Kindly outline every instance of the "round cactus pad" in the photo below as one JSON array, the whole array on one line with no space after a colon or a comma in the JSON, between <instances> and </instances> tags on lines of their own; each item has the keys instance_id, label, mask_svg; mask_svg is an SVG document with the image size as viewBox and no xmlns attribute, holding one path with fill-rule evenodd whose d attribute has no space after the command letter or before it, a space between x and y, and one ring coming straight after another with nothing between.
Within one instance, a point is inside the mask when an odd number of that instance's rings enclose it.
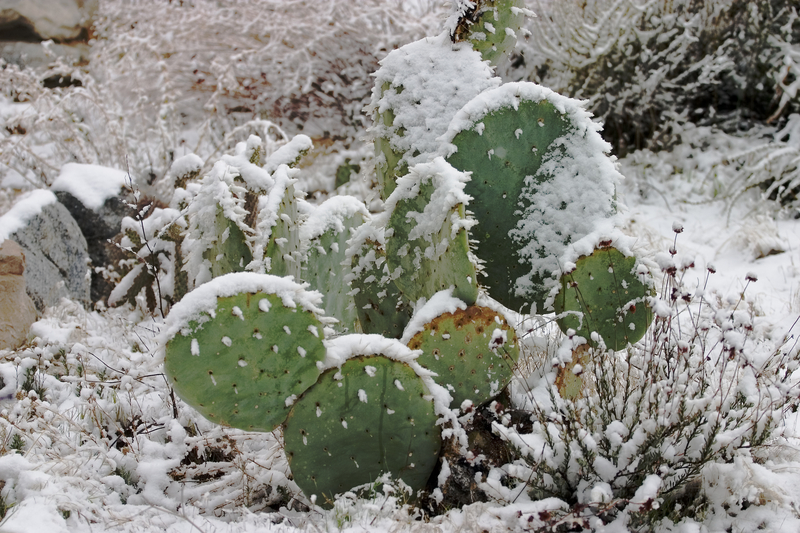
<instances>
[{"instance_id":1,"label":"round cactus pad","mask_svg":"<svg viewBox=\"0 0 800 533\"><path fill-rule=\"evenodd\" d=\"M485 283L490 296L510 309L526 312L543 312L556 274L561 270L559 261L567 246L596 231L598 222L604 221L615 212L615 185L620 175L605 152L608 148L588 114L579 103L532 83L510 83L483 93L467 104L454 118L444 139L451 139L451 151L447 161L458 170L471 172L471 179L463 191L473 198L467 206L477 223L471 230L470 238L478 242L473 251L484 263Z\"/></svg>"},{"instance_id":2,"label":"round cactus pad","mask_svg":"<svg viewBox=\"0 0 800 533\"><path fill-rule=\"evenodd\" d=\"M360 485L373 482L383 474L391 473L394 479L401 479L415 491L424 488L438 460L441 438L432 399L422 380L407 364L381 356L360 356L349 360L339 369L327 370L320 378L319 382L297 401L287 419L284 434L286 452L295 481L307 496L317 494L317 504L330 507L335 496Z\"/></svg>"},{"instance_id":3,"label":"round cactus pad","mask_svg":"<svg viewBox=\"0 0 800 533\"><path fill-rule=\"evenodd\" d=\"M575 270L562 276L561 281L562 287L555 301L555 311L560 317L558 323L563 332L572 329L594 346L592 331L601 335L606 346L614 350L624 349L629 343L635 343L643 337L652 319L652 314L646 300L652 290L642 281L642 275L635 272L636 257L627 257L613 247L597 249L590 255L579 258Z\"/></svg>"},{"instance_id":4,"label":"round cactus pad","mask_svg":"<svg viewBox=\"0 0 800 533\"><path fill-rule=\"evenodd\" d=\"M475 406L485 402L497 395L511 380L519 352L514 331L497 313L486 307L470 306L465 309L443 314L426 325L423 331L418 332L408 344L409 348L424 351L418 360L422 366L437 373L436 382L448 389L453 399L451 407L459 407L464 400L471 400Z\"/></svg>"},{"instance_id":5,"label":"round cactus pad","mask_svg":"<svg viewBox=\"0 0 800 533\"><path fill-rule=\"evenodd\" d=\"M320 372L317 363L325 358L325 348L322 342L323 327L313 312L301 308L285 307L278 295L263 293L242 293L218 299L214 314L203 313L200 319L192 322L166 344L165 369L179 396L213 422L251 431L271 431L283 422L289 411L293 397L299 396L318 379Z\"/></svg>"}]
</instances>

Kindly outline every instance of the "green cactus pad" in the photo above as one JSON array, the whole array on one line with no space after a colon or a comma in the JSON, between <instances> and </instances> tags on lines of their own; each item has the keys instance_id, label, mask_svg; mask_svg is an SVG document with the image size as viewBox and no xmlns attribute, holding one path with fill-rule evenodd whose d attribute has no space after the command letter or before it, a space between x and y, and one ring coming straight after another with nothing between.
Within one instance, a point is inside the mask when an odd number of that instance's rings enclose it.
<instances>
[{"instance_id":1,"label":"green cactus pad","mask_svg":"<svg viewBox=\"0 0 800 533\"><path fill-rule=\"evenodd\" d=\"M448 389L453 399L450 408L457 408L466 400L471 400L475 406L494 398L510 381L519 355L519 349L514 331L500 315L488 308L480 306L471 306L463 309L445 313L426 324L423 330L415 334L408 343L409 348L423 351L418 360L422 366L437 373L436 382Z\"/></svg>"},{"instance_id":2,"label":"green cactus pad","mask_svg":"<svg viewBox=\"0 0 800 533\"><path fill-rule=\"evenodd\" d=\"M438 291L454 287L453 295L470 305L476 301L478 292L475 266L470 260L467 230L474 222L465 216L465 205L471 199L463 193L464 184L468 178L456 170L440 157L430 163L414 165L409 175L398 180L397 188L386 204L386 209L391 210L386 241L387 260L392 279L408 301L414 302L421 298L429 298Z\"/></svg>"},{"instance_id":3,"label":"green cactus pad","mask_svg":"<svg viewBox=\"0 0 800 533\"><path fill-rule=\"evenodd\" d=\"M596 132L597 128L578 102L558 95L533 83L508 83L484 93L469 103L456 115L445 138L453 140L448 160L456 169L473 172L464 191L473 198L468 207L478 223L471 231L471 238L477 241L474 253L484 261L483 269L489 294L508 308L527 311L533 303L541 313L559 267L559 261L567 246L595 230L597 222L613 215L615 183L620 178L612 162L603 151L609 147Z\"/></svg>"},{"instance_id":4,"label":"green cactus pad","mask_svg":"<svg viewBox=\"0 0 800 533\"><path fill-rule=\"evenodd\" d=\"M361 202L350 196L337 196L329 199L314 209L301 227L301 238L307 251L302 273L303 280L309 283L312 288L321 292L324 296L324 306L327 315L340 321L333 327L340 333L353 333L357 330L358 316L350 285L346 280L350 271L350 265L346 258L347 244L352 230L362 225L369 214L366 208Z\"/></svg>"},{"instance_id":5,"label":"green cactus pad","mask_svg":"<svg viewBox=\"0 0 800 533\"><path fill-rule=\"evenodd\" d=\"M328 370L295 404L286 421L284 433L285 449L295 481L307 496L317 494L317 504L330 507L335 496L359 485L373 482L381 475L391 473L394 479L401 479L415 491L424 488L438 461L441 439L433 402L423 381L407 364L380 355L356 357L347 361L341 368Z\"/></svg>"},{"instance_id":6,"label":"green cactus pad","mask_svg":"<svg viewBox=\"0 0 800 533\"><path fill-rule=\"evenodd\" d=\"M459 20L455 33L455 40L460 41L466 40L470 42L475 50L479 52L484 60L488 60L492 65L498 65L514 47L517 41L517 35L520 31L525 21L524 0L476 0L475 8Z\"/></svg>"},{"instance_id":7,"label":"green cactus pad","mask_svg":"<svg viewBox=\"0 0 800 533\"><path fill-rule=\"evenodd\" d=\"M322 340L323 326L313 309L286 305L286 294L253 293L244 292L235 295L218 297L214 308L191 315L195 317L177 330L166 345L165 369L179 396L212 422L251 431L271 431L282 423L289 411L292 398L301 395L321 375L317 363L324 359L326 352ZM238 280L229 275L213 280L192 292L174 307L170 316L193 312L193 307L203 308L198 299L216 286L215 280ZM302 287L287 280L265 275L244 273L231 276L257 276L272 280L272 284L285 293L284 285L291 284L290 290L302 294Z\"/></svg>"},{"instance_id":8,"label":"green cactus pad","mask_svg":"<svg viewBox=\"0 0 800 533\"><path fill-rule=\"evenodd\" d=\"M295 190L294 185L297 180L293 177L298 171L281 164L272 175L275 182L266 199L265 206L260 212L257 227L266 271L277 276L291 275L300 280L303 253L300 237L300 227L303 220L298 209L298 203L302 195Z\"/></svg>"},{"instance_id":9,"label":"green cactus pad","mask_svg":"<svg viewBox=\"0 0 800 533\"><path fill-rule=\"evenodd\" d=\"M185 240L187 249L186 268L191 286L199 286L213 278L233 272L243 272L254 257L248 243L251 231L245 221L248 214L244 207L245 203L244 197L247 191L239 181L240 175L235 167L220 160L202 180L200 189L187 208L187 216L189 223Z\"/></svg>"},{"instance_id":10,"label":"green cactus pad","mask_svg":"<svg viewBox=\"0 0 800 533\"><path fill-rule=\"evenodd\" d=\"M383 335L389 338L399 338L410 319L412 312L411 306L391 279L386 262L386 254L383 243L383 228L375 228L367 222L357 230L348 247L347 255L351 261L351 273L348 277L362 333Z\"/></svg>"},{"instance_id":11,"label":"green cactus pad","mask_svg":"<svg viewBox=\"0 0 800 533\"><path fill-rule=\"evenodd\" d=\"M563 332L572 329L594 346L595 342L590 333L595 332L601 335L607 347L614 350L624 349L630 343L635 343L643 337L652 319L652 313L646 302L653 290L643 280L643 275L636 273L636 257L627 257L614 248L602 248L587 256L581 257L576 263L576 268L571 272L563 275L561 279L561 289L555 301L555 308L558 315L563 315L557 321Z\"/></svg>"},{"instance_id":12,"label":"green cactus pad","mask_svg":"<svg viewBox=\"0 0 800 533\"><path fill-rule=\"evenodd\" d=\"M214 233L220 237L214 240L203 253L203 258L209 263L212 277L216 277L229 273L243 271L252 259L252 253L248 246L245 234L236 222L227 218L221 206L217 210L214 225Z\"/></svg>"}]
</instances>

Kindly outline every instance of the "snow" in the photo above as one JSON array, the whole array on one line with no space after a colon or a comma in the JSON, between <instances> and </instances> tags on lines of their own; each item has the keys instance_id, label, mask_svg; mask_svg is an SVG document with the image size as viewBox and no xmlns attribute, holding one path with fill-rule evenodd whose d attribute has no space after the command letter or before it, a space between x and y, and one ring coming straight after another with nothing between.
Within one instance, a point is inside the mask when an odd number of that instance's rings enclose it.
<instances>
[{"instance_id":1,"label":"snow","mask_svg":"<svg viewBox=\"0 0 800 533\"><path fill-rule=\"evenodd\" d=\"M369 110L375 114L393 113L394 119L391 125L387 125L381 120L377 120L369 130L373 138L381 137L389 140L391 147L402 154L401 162L405 162L410 167L417 163L425 163L437 153L439 148L439 137L447 131L449 120L460 108L483 90L498 86L500 82L491 69L471 47L468 43L452 43L446 31L438 36L427 38L411 43L389 53L381 62L381 67L375 75L376 81Z\"/></svg>"},{"instance_id":2,"label":"snow","mask_svg":"<svg viewBox=\"0 0 800 533\"><path fill-rule=\"evenodd\" d=\"M55 192L61 191L69 193L77 199L90 210L99 210L109 198L118 196L124 187L133 185L127 173L117 169L90 164L68 163L63 165L58 176L49 188Z\"/></svg>"},{"instance_id":3,"label":"snow","mask_svg":"<svg viewBox=\"0 0 800 533\"><path fill-rule=\"evenodd\" d=\"M17 231L25 227L30 219L38 215L44 206L57 202L57 198L52 192L41 189L37 189L24 194L17 201L11 209L0 218L0 244Z\"/></svg>"},{"instance_id":4,"label":"snow","mask_svg":"<svg viewBox=\"0 0 800 533\"><path fill-rule=\"evenodd\" d=\"M446 313L454 313L458 310L463 310L468 307L464 302L452 296L453 288L438 292L422 305L419 305L411 319L407 325L400 340L401 343L408 344L415 335L424 330L424 327L434 319Z\"/></svg>"},{"instance_id":5,"label":"snow","mask_svg":"<svg viewBox=\"0 0 800 533\"><path fill-rule=\"evenodd\" d=\"M353 196L334 196L312 209L300 229L300 240L309 242L330 230L338 233L344 230L343 221L360 213L366 220L370 215L365 205Z\"/></svg>"}]
</instances>

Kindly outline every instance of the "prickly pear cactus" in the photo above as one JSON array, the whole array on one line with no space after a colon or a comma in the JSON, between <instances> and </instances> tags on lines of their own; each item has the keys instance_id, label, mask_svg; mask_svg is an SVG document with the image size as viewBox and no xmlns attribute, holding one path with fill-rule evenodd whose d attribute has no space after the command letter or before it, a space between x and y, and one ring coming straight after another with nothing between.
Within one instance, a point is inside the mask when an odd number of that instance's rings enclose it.
<instances>
[{"instance_id":1,"label":"prickly pear cactus","mask_svg":"<svg viewBox=\"0 0 800 533\"><path fill-rule=\"evenodd\" d=\"M406 343L410 349L423 351L418 360L421 365L437 374L434 380L448 390L452 397L451 408L459 407L466 399L476 406L486 402L501 392L513 377L519 355L519 349L514 330L499 314L488 308L474 305L467 307L461 302L460 308L440 314L431 320ZM430 301L437 309L442 305L436 297ZM424 316L425 308L418 312Z\"/></svg>"},{"instance_id":2,"label":"prickly pear cactus","mask_svg":"<svg viewBox=\"0 0 800 533\"><path fill-rule=\"evenodd\" d=\"M364 224L369 215L365 206L353 197L343 196L331 198L313 210L300 229L300 239L308 250L304 259L301 276L314 289L320 291L323 295L326 313L340 322L333 327L338 331L344 333L354 333L359 328L357 311L351 288L347 280L350 273L350 262L346 256L347 243L354 229Z\"/></svg>"},{"instance_id":3,"label":"prickly pear cactus","mask_svg":"<svg viewBox=\"0 0 800 533\"><path fill-rule=\"evenodd\" d=\"M555 301L555 310L560 317L557 322L563 331L574 329L577 335L584 337L592 346L598 343L592 336L593 331L601 336L606 347L615 350L623 349L630 343L635 343L643 337L652 319L652 312L647 304L652 291L644 271L637 271L636 257L627 257L613 247L597 249L593 254L578 259L574 270L561 277L562 287Z\"/></svg>"},{"instance_id":4,"label":"prickly pear cactus","mask_svg":"<svg viewBox=\"0 0 800 533\"><path fill-rule=\"evenodd\" d=\"M524 8L525 4L524 0L474 0L471 8L467 8L459 20L453 36L455 41L468 41L481 55L483 59L495 65L502 61L514 47L517 41L517 34L520 32L526 16L530 12Z\"/></svg>"},{"instance_id":5,"label":"prickly pear cactus","mask_svg":"<svg viewBox=\"0 0 800 533\"><path fill-rule=\"evenodd\" d=\"M415 302L421 298L427 298L439 291L454 287L454 295L470 304L475 302L478 292L476 268L470 258L467 231L474 222L465 215L465 206L471 199L462 192L468 177L454 169L440 157L428 164L419 164L412 168L410 174L399 179L395 192L387 200L386 209L391 212L386 248L388 265L392 279L408 301Z\"/></svg>"},{"instance_id":6,"label":"prickly pear cactus","mask_svg":"<svg viewBox=\"0 0 800 533\"><path fill-rule=\"evenodd\" d=\"M369 131L374 140L376 153L376 170L381 198L385 201L394 190L396 179L405 175L414 164L427 162L439 149L438 137L445 133L450 119L463 105L486 89L499 86L500 81L469 43L452 43L448 34L444 33L436 37L426 38L404 46L390 53L381 62L381 68L376 74L376 83L369 108L373 115L374 124Z\"/></svg>"},{"instance_id":7,"label":"prickly pear cactus","mask_svg":"<svg viewBox=\"0 0 800 533\"><path fill-rule=\"evenodd\" d=\"M306 292L303 287L284 278L248 273L238 273L219 277L194 290L173 308L169 316L165 361L165 370L179 396L210 420L217 423L250 431L271 431L285 419L293 400L315 383L321 373L318 365L325 357L326 351L323 342L323 324L318 317L319 294Z\"/></svg>"},{"instance_id":8,"label":"prickly pear cactus","mask_svg":"<svg viewBox=\"0 0 800 533\"><path fill-rule=\"evenodd\" d=\"M352 293L359 322L363 333L384 335L389 338L400 338L412 314L411 304L403 295L391 278L386 259L384 228L366 223L357 229L348 247L347 254L351 262L351 272L347 279L353 288Z\"/></svg>"},{"instance_id":9,"label":"prickly pear cactus","mask_svg":"<svg viewBox=\"0 0 800 533\"><path fill-rule=\"evenodd\" d=\"M257 225L258 235L257 258L262 261L267 272L277 276L291 275L300 280L304 249L300 239L300 228L303 222L298 206L302 194L297 192L294 185L297 181L294 177L297 171L281 164L275 171L273 175L275 182L266 198L265 207L259 214Z\"/></svg>"},{"instance_id":10,"label":"prickly pear cactus","mask_svg":"<svg viewBox=\"0 0 800 533\"><path fill-rule=\"evenodd\" d=\"M377 180L384 212L371 216L360 202L337 199L313 207L295 187L298 170L291 168L311 143L300 135L265 160L253 138L214 168L187 210L190 220L187 243L196 243L186 265L197 287L168 316L165 368L180 396L212 420L248 430L269 431L284 422L285 448L296 483L320 504L329 505L337 494L390 474L415 489L424 488L435 468L442 443L442 422L465 454L469 439L452 410L468 400L477 405L493 399L511 380L520 354L513 329L498 312L477 305L479 282L496 302L514 310L545 311L555 295L560 326L617 350L639 339L649 323L648 286L633 269L636 261L608 248L577 260L575 270L562 276L562 268L614 232L615 186L620 177L591 117L578 103L532 83L501 84L491 67L509 52L525 14L522 0L454 0L453 15L440 36L421 40L391 52L381 64L370 106L376 124L369 130L375 144ZM559 390L567 397L578 398L583 382L580 371L590 351L580 351L569 372L560 374ZM323 340L322 301L338 322L338 334L354 331L366 332ZM281 276L239 273L212 279L223 271L242 268Z\"/></svg>"},{"instance_id":11,"label":"prickly pear cactus","mask_svg":"<svg viewBox=\"0 0 800 533\"><path fill-rule=\"evenodd\" d=\"M295 404L287 419L284 433L285 449L295 481L307 496L317 495L317 503L330 508L335 495L360 485L375 482L381 475L391 473L394 479L400 479L415 491L424 488L438 460L441 438L432 397L424 382L409 365L378 353L371 356L358 356L348 360L340 367L326 371L315 386L308 390Z\"/></svg>"},{"instance_id":12,"label":"prickly pear cactus","mask_svg":"<svg viewBox=\"0 0 800 533\"><path fill-rule=\"evenodd\" d=\"M190 251L187 258L187 264L190 281L196 287L215 277L232 272L242 272L253 257L247 242L247 235L251 232L244 222L247 212L244 208L244 195L246 189L234 181L239 174L223 161L214 165L212 171L203 178L199 192L187 209L187 216L189 223L186 240Z\"/></svg>"},{"instance_id":13,"label":"prickly pear cactus","mask_svg":"<svg viewBox=\"0 0 800 533\"><path fill-rule=\"evenodd\" d=\"M485 282L490 295L509 308L528 312L534 303L534 311L544 311L547 297L560 271L559 260L568 245L595 231L598 222L614 214L615 185L620 177L612 162L605 154L609 147L598 134L598 127L576 101L560 96L545 88L531 83L508 83L497 89L486 91L471 101L455 116L444 139L451 143L446 150L449 163L459 170L471 172L473 176L464 191L473 198L468 207L477 221L471 236L476 240L475 253L484 263Z\"/></svg>"}]
</instances>

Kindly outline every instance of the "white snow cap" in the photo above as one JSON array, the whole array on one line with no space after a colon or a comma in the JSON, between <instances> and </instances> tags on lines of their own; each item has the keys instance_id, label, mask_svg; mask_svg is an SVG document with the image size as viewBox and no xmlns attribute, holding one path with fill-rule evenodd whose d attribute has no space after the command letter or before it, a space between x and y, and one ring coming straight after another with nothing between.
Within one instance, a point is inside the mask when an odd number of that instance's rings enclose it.
<instances>
[{"instance_id":1,"label":"white snow cap","mask_svg":"<svg viewBox=\"0 0 800 533\"><path fill-rule=\"evenodd\" d=\"M83 205L92 210L96 210L102 207L109 198L118 196L123 188L129 181L127 173L117 169L90 164L68 163L62 167L59 175L50 187L52 191L57 192L61 191L69 193L80 201Z\"/></svg>"},{"instance_id":2,"label":"white snow cap","mask_svg":"<svg viewBox=\"0 0 800 533\"><path fill-rule=\"evenodd\" d=\"M245 272L225 274L215 278L189 292L182 300L173 306L165 321L165 327L159 338L160 344L164 345L191 322L199 319L205 314L215 316L218 298L232 296L241 293L264 293L277 295L286 307L295 308L299 307L306 311L310 311L321 317L324 313L320 306L322 302L322 296L319 292L306 290L307 284L298 284L289 276L285 277Z\"/></svg>"},{"instance_id":3,"label":"white snow cap","mask_svg":"<svg viewBox=\"0 0 800 533\"><path fill-rule=\"evenodd\" d=\"M26 226L29 220L38 215L46 205L54 203L58 201L56 197L52 192L42 189L37 189L24 194L17 201L10 210L0 217L0 244L14 233Z\"/></svg>"},{"instance_id":4,"label":"white snow cap","mask_svg":"<svg viewBox=\"0 0 800 533\"><path fill-rule=\"evenodd\" d=\"M381 68L375 73L376 81L369 109L374 115L391 110L394 114L393 124L388 126L378 119L370 129L373 138L383 137L389 140L393 149L404 153L401 160L410 165L428 161L438 150L438 138L446 131L450 120L461 107L483 91L500 85L500 79L495 77L491 68L468 43L452 43L446 31L438 36L427 38L411 43L391 52L381 62Z\"/></svg>"},{"instance_id":5,"label":"white snow cap","mask_svg":"<svg viewBox=\"0 0 800 533\"><path fill-rule=\"evenodd\" d=\"M417 309L406 327L400 340L401 343L406 344L419 332L423 331L425 326L436 318L446 313L454 313L458 310L464 310L468 307L463 301L452 296L452 288L447 290L437 292L426 302Z\"/></svg>"}]
</instances>

